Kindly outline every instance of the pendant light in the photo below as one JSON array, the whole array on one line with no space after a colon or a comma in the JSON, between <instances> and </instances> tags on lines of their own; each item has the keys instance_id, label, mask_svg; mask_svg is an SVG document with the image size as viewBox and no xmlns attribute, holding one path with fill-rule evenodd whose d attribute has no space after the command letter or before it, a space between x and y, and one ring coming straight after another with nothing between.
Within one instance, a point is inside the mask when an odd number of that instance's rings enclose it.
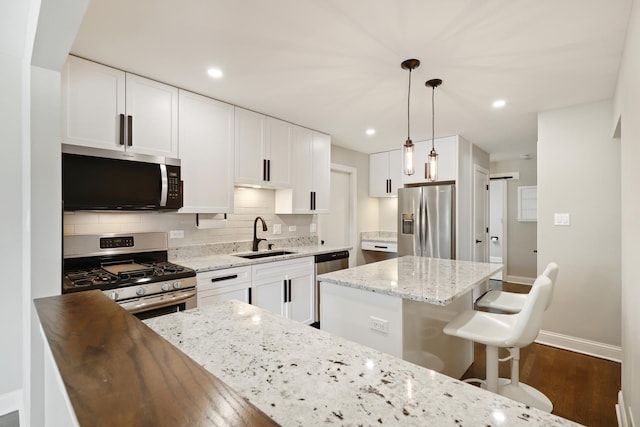
<instances>
[{"instance_id":1,"label":"pendant light","mask_svg":"<svg viewBox=\"0 0 640 427\"><path fill-rule=\"evenodd\" d=\"M428 181L437 181L437 169L438 155L435 150L434 146L435 134L435 129L434 125L435 121L434 98L435 88L442 84L442 79L432 79L425 82L425 86L432 88L432 148L428 156L427 162L425 165L425 179Z\"/></svg>"},{"instance_id":2,"label":"pendant light","mask_svg":"<svg viewBox=\"0 0 640 427\"><path fill-rule=\"evenodd\" d=\"M417 59L407 59L401 63L401 69L409 69L409 85L408 92L407 115L407 132L408 136L403 148L403 170L405 175L411 175L415 172L414 161L414 145L410 137L410 102L411 80L411 72L420 65L420 61Z\"/></svg>"}]
</instances>

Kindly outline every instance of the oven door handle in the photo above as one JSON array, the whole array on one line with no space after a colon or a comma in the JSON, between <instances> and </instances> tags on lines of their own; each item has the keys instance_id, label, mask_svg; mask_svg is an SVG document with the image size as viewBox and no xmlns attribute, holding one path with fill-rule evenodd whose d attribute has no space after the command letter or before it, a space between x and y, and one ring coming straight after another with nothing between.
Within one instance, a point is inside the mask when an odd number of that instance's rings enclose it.
<instances>
[{"instance_id":1,"label":"oven door handle","mask_svg":"<svg viewBox=\"0 0 640 427\"><path fill-rule=\"evenodd\" d=\"M197 290L190 290L172 293L170 297L168 297L164 294L130 302L131 303L125 302L121 305L128 311L133 314L142 311L159 308L167 306L175 305L184 301L197 295Z\"/></svg>"}]
</instances>

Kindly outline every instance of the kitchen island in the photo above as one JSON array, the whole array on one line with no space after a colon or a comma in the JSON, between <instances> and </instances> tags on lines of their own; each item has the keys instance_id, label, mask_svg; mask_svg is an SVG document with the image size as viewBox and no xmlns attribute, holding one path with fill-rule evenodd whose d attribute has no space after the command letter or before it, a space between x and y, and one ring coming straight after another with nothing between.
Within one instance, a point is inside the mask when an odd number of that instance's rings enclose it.
<instances>
[{"instance_id":1,"label":"kitchen island","mask_svg":"<svg viewBox=\"0 0 640 427\"><path fill-rule=\"evenodd\" d=\"M321 329L459 379L473 362L473 343L442 333L443 327L461 311L473 308L472 291L486 282L489 277L502 269L503 265L411 256L404 256L318 276L321 304L320 323Z\"/></svg>"}]
</instances>

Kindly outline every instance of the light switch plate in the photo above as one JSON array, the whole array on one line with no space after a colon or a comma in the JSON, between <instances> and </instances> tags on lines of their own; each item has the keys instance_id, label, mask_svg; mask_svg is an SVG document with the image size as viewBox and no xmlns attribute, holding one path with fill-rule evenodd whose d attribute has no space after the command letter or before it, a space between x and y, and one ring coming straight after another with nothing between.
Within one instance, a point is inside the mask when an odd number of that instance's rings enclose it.
<instances>
[{"instance_id":1,"label":"light switch plate","mask_svg":"<svg viewBox=\"0 0 640 427\"><path fill-rule=\"evenodd\" d=\"M568 213L554 213L554 225L559 226L570 226L570 214Z\"/></svg>"},{"instance_id":2,"label":"light switch plate","mask_svg":"<svg viewBox=\"0 0 640 427\"><path fill-rule=\"evenodd\" d=\"M281 224L273 224L273 233L274 235L283 233L282 232L282 229Z\"/></svg>"},{"instance_id":3,"label":"light switch plate","mask_svg":"<svg viewBox=\"0 0 640 427\"><path fill-rule=\"evenodd\" d=\"M388 334L389 330L388 320L379 318L374 316L370 316L370 329L376 331L383 333Z\"/></svg>"},{"instance_id":4,"label":"light switch plate","mask_svg":"<svg viewBox=\"0 0 640 427\"><path fill-rule=\"evenodd\" d=\"M297 229L298 228L294 225L288 227L289 232L295 232Z\"/></svg>"},{"instance_id":5,"label":"light switch plate","mask_svg":"<svg viewBox=\"0 0 640 427\"><path fill-rule=\"evenodd\" d=\"M317 232L317 225L315 223L311 223L310 226L310 232Z\"/></svg>"}]
</instances>

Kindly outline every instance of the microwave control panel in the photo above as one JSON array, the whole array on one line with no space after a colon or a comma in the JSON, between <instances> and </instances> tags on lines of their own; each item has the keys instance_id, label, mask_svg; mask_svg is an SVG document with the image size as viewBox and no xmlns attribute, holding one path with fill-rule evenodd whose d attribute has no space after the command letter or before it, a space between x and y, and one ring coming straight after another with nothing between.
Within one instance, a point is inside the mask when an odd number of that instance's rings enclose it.
<instances>
[{"instance_id":1,"label":"microwave control panel","mask_svg":"<svg viewBox=\"0 0 640 427\"><path fill-rule=\"evenodd\" d=\"M167 195L167 201L166 203L167 207L182 207L183 202L182 191L182 182L180 178L180 168L175 166L171 166L167 165L168 190Z\"/></svg>"}]
</instances>

